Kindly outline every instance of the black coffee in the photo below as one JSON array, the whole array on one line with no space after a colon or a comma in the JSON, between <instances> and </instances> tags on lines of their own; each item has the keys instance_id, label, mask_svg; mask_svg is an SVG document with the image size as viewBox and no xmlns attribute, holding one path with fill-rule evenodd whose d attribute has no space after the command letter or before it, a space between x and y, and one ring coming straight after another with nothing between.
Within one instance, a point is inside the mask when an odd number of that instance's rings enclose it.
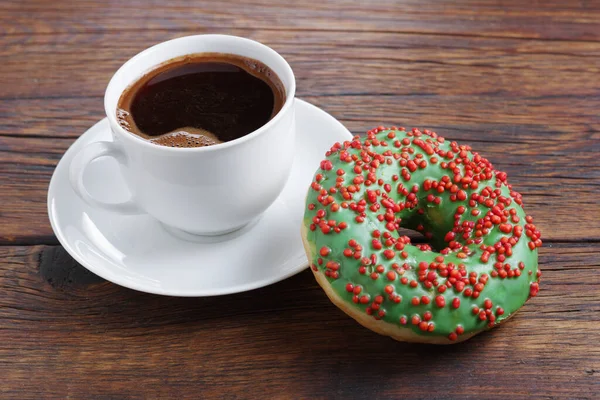
<instances>
[{"instance_id":1,"label":"black coffee","mask_svg":"<svg viewBox=\"0 0 600 400\"><path fill-rule=\"evenodd\" d=\"M235 55L216 53L201 53L171 60L152 70L124 91L118 102L117 117L121 126L132 133L159 145L174 147L202 147L229 141L239 138L261 127L277 114L285 102L285 88L275 72L259 61Z\"/></svg>"}]
</instances>

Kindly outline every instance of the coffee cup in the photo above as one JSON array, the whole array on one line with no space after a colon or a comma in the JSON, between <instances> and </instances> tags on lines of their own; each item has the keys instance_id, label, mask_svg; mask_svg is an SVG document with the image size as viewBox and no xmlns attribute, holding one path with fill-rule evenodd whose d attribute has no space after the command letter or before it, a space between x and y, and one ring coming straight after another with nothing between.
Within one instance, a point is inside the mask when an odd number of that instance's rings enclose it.
<instances>
[{"instance_id":1,"label":"coffee cup","mask_svg":"<svg viewBox=\"0 0 600 400\"><path fill-rule=\"evenodd\" d=\"M290 173L294 156L295 123L294 117L295 78L291 68L282 56L267 46L246 38L224 35L197 35L183 37L158 44L136 55L119 68L110 81L105 93L104 104L113 140L90 143L74 156L69 168L69 179L75 191L89 206L123 214L149 214L171 230L196 235L219 235L234 231L257 219L276 199L283 189ZM199 53L221 53L242 56L260 61L277 74L285 89L285 100L279 112L261 127L235 140L204 147L177 148L158 145L133 134L118 123L117 110L119 99L123 92L147 72L172 59ZM103 201L91 195L85 187L84 172L88 164L101 157L112 157L118 162L120 171L131 195L128 200L116 203Z\"/></svg>"}]
</instances>

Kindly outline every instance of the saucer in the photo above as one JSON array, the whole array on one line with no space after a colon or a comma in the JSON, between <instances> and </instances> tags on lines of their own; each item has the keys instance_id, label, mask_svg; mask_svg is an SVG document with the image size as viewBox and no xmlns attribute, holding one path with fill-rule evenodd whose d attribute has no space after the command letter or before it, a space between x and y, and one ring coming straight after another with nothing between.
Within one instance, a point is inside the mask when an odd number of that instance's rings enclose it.
<instances>
[{"instance_id":1,"label":"saucer","mask_svg":"<svg viewBox=\"0 0 600 400\"><path fill-rule=\"evenodd\" d=\"M300 234L306 191L318 166L326 151L335 143L351 139L352 135L340 122L322 110L304 101L295 99L297 132L296 152L291 175L282 193L260 218L236 232L216 237L190 237L174 234L149 215L126 216L90 207L75 194L69 183L68 168L71 160L82 147L92 142L111 139L109 124L106 118L97 123L75 141L60 160L51 179L48 196L48 213L53 230L60 242L70 255L88 270L113 283L143 292L175 296L214 296L245 291L269 285L298 273L308 266ZM88 192L102 200L115 202L128 199L129 193L120 174L116 161L107 157L91 162L84 175L84 181Z\"/></svg>"}]
</instances>

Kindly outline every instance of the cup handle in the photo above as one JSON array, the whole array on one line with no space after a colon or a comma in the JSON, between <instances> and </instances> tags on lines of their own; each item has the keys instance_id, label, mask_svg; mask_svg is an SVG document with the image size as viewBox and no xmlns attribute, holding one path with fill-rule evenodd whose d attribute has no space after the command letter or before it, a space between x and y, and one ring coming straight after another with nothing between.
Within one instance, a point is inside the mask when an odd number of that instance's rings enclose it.
<instances>
[{"instance_id":1,"label":"cup handle","mask_svg":"<svg viewBox=\"0 0 600 400\"><path fill-rule=\"evenodd\" d=\"M69 180L75 192L90 206L122 214L140 214L145 213L135 203L132 199L117 203L112 203L101 201L93 197L87 190L83 182L83 175L86 167L95 159L106 156L114 158L120 163L127 164L127 159L124 153L112 142L101 141L89 144L80 150L71 161L69 168Z\"/></svg>"}]
</instances>

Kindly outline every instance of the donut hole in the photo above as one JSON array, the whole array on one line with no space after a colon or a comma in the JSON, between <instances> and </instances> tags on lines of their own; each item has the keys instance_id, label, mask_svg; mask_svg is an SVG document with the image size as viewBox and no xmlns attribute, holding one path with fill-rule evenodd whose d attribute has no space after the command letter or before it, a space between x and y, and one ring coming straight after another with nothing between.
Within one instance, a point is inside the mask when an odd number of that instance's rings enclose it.
<instances>
[{"instance_id":1,"label":"donut hole","mask_svg":"<svg viewBox=\"0 0 600 400\"><path fill-rule=\"evenodd\" d=\"M401 227L397 230L398 236L408 236L411 240L411 244L426 244L430 246L431 250L435 252L439 252L446 247L444 242L441 247L439 241L435 240L435 237L429 239L420 232L414 229Z\"/></svg>"},{"instance_id":2,"label":"donut hole","mask_svg":"<svg viewBox=\"0 0 600 400\"><path fill-rule=\"evenodd\" d=\"M408 236L411 240L411 242L416 243L429 243L428 239L426 239L424 235L416 230L400 227L397 231L397 233L401 236Z\"/></svg>"}]
</instances>

